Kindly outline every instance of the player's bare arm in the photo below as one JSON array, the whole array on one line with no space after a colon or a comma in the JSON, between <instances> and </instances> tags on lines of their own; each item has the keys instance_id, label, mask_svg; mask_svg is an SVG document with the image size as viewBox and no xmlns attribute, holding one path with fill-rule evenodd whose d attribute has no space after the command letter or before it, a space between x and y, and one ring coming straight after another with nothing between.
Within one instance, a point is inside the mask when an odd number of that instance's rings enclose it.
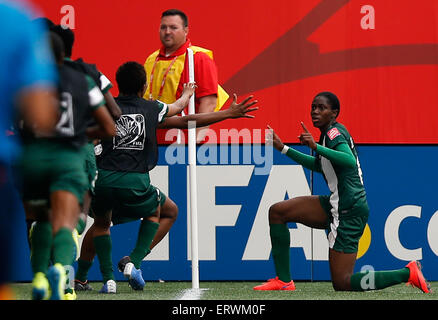
<instances>
[{"instance_id":1,"label":"player's bare arm","mask_svg":"<svg viewBox=\"0 0 438 320\"><path fill-rule=\"evenodd\" d=\"M98 124L97 126L88 127L86 132L88 137L92 139L98 139L110 137L114 136L116 134L115 123L111 115L106 107L102 106L93 111L93 115L96 120Z\"/></svg>"},{"instance_id":2,"label":"player's bare arm","mask_svg":"<svg viewBox=\"0 0 438 320\"><path fill-rule=\"evenodd\" d=\"M205 113L199 114L195 114L182 117L174 117L166 118L159 126L159 128L178 128L183 129L188 127L189 122L196 122L196 127L201 127L205 126L228 119L245 118L254 118L254 115L248 113L258 110L258 107L252 107L259 102L253 99L252 95L248 97L238 104L237 100L237 96L238 95L234 94L233 102L227 109L214 112Z\"/></svg>"},{"instance_id":3,"label":"player's bare arm","mask_svg":"<svg viewBox=\"0 0 438 320\"><path fill-rule=\"evenodd\" d=\"M184 108L188 105L189 101L189 100L194 93L196 88L196 84L194 83L185 83L183 86L183 90L180 98L173 103L168 105L169 111L168 109L167 117L170 117L178 114L182 112Z\"/></svg>"},{"instance_id":4,"label":"player's bare arm","mask_svg":"<svg viewBox=\"0 0 438 320\"><path fill-rule=\"evenodd\" d=\"M197 113L203 113L212 112L215 110L217 103L217 95L207 95L209 96L204 96L197 99L199 102L198 108L197 109ZM197 128L196 133L196 140L198 144L204 140L208 130L208 126L201 128Z\"/></svg>"},{"instance_id":5,"label":"player's bare arm","mask_svg":"<svg viewBox=\"0 0 438 320\"><path fill-rule=\"evenodd\" d=\"M105 93L104 92L104 96L108 110L112 116L114 120L115 120L119 119L122 113L119 106L117 104L111 92L109 91Z\"/></svg>"}]
</instances>

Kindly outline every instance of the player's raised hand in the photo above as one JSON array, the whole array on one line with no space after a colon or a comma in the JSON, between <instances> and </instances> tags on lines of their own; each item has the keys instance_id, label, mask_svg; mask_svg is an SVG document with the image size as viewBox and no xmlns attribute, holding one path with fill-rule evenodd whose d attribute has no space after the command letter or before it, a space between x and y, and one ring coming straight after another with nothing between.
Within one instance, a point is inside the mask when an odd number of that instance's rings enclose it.
<instances>
[{"instance_id":1,"label":"player's raised hand","mask_svg":"<svg viewBox=\"0 0 438 320\"><path fill-rule=\"evenodd\" d=\"M254 105L259 102L257 100L249 101L254 98L253 97L252 95L243 100L242 102L238 103L237 100L237 95L233 93L233 101L232 103L227 110L230 114L229 118L252 118L256 117L247 113L258 110L258 107L256 107L250 108Z\"/></svg>"},{"instance_id":2,"label":"player's raised hand","mask_svg":"<svg viewBox=\"0 0 438 320\"><path fill-rule=\"evenodd\" d=\"M191 97L194 93L197 86L195 82L192 82L188 83L184 83L183 86L183 90L181 95L183 96L184 95L188 97Z\"/></svg>"},{"instance_id":3,"label":"player's raised hand","mask_svg":"<svg viewBox=\"0 0 438 320\"><path fill-rule=\"evenodd\" d=\"M267 127L269 130L269 131L266 135L265 139L266 143L272 143L273 147L278 150L281 151L283 150L284 146L284 145L281 139L280 138L268 124Z\"/></svg>"},{"instance_id":4,"label":"player's raised hand","mask_svg":"<svg viewBox=\"0 0 438 320\"><path fill-rule=\"evenodd\" d=\"M300 134L299 139L301 143L301 144L306 145L312 149L315 150L317 146L315 141L312 135L308 130L304 123L302 122L301 121L301 125L304 131L304 132Z\"/></svg>"}]
</instances>

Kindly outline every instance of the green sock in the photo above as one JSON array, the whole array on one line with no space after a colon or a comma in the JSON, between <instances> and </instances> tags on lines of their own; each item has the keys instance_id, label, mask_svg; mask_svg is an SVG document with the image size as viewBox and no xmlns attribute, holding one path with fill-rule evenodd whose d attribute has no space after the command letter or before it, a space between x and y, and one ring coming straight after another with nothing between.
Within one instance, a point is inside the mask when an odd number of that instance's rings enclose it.
<instances>
[{"instance_id":1,"label":"green sock","mask_svg":"<svg viewBox=\"0 0 438 320\"><path fill-rule=\"evenodd\" d=\"M63 227L56 233L53 239L53 259L54 264L59 263L64 266L68 265L72 265L74 258L73 253L75 248L75 244L72 235L72 230Z\"/></svg>"},{"instance_id":2,"label":"green sock","mask_svg":"<svg viewBox=\"0 0 438 320\"><path fill-rule=\"evenodd\" d=\"M272 249L272 257L273 257L276 274L281 281L287 282L291 282L290 269L290 235L289 230L286 224L270 224L270 234Z\"/></svg>"},{"instance_id":3,"label":"green sock","mask_svg":"<svg viewBox=\"0 0 438 320\"><path fill-rule=\"evenodd\" d=\"M378 290L381 289L408 281L410 272L408 268L401 268L403 269L388 271L374 271L362 272L356 273L351 276L350 281L351 290L356 291Z\"/></svg>"},{"instance_id":4,"label":"green sock","mask_svg":"<svg viewBox=\"0 0 438 320\"><path fill-rule=\"evenodd\" d=\"M93 262L88 261L84 260L78 259L78 266L77 271L74 278L82 282L86 282L88 278L88 272L91 267Z\"/></svg>"},{"instance_id":5,"label":"green sock","mask_svg":"<svg viewBox=\"0 0 438 320\"><path fill-rule=\"evenodd\" d=\"M50 259L52 246L53 237L52 232L52 225L48 222L37 222L34 226L32 232L30 241L31 245L31 264L33 273L41 272L46 273L47 271Z\"/></svg>"},{"instance_id":6,"label":"green sock","mask_svg":"<svg viewBox=\"0 0 438 320\"><path fill-rule=\"evenodd\" d=\"M94 244L97 256L99 260L101 274L102 272L103 282L105 283L109 280L114 280L114 277L112 261L112 241L110 235L101 235L103 236L98 236L93 239Z\"/></svg>"},{"instance_id":7,"label":"green sock","mask_svg":"<svg viewBox=\"0 0 438 320\"><path fill-rule=\"evenodd\" d=\"M85 229L86 225L85 221L80 218L79 219L76 227L76 231L77 230L79 235L81 235Z\"/></svg>"},{"instance_id":8,"label":"green sock","mask_svg":"<svg viewBox=\"0 0 438 320\"><path fill-rule=\"evenodd\" d=\"M141 223L136 244L136 245L131 254L130 253L130 258L136 269L139 269L142 261L146 255L150 252L150 246L159 226L159 223L148 221L150 220L143 220Z\"/></svg>"}]
</instances>

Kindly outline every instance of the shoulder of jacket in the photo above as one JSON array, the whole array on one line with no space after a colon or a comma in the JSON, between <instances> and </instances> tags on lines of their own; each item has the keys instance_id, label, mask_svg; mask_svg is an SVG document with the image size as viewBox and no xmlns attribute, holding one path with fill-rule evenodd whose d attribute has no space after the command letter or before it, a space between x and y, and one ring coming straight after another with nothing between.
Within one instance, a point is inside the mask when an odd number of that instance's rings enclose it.
<instances>
[{"instance_id":1,"label":"shoulder of jacket","mask_svg":"<svg viewBox=\"0 0 438 320\"><path fill-rule=\"evenodd\" d=\"M147 62L153 59L154 61L158 55L160 51L160 49L158 49L147 57L146 62Z\"/></svg>"},{"instance_id":2,"label":"shoulder of jacket","mask_svg":"<svg viewBox=\"0 0 438 320\"><path fill-rule=\"evenodd\" d=\"M199 52L201 52L207 54L212 60L213 58L213 54L212 50L204 48L197 46L190 46L189 48L193 50L195 54Z\"/></svg>"}]
</instances>

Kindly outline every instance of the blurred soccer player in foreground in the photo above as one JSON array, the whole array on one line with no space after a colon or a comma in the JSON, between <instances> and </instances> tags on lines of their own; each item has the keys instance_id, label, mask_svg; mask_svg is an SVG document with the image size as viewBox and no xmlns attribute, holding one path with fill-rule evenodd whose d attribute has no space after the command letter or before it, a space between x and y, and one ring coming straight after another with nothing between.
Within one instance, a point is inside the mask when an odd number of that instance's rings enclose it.
<instances>
[{"instance_id":1,"label":"blurred soccer player in foreground","mask_svg":"<svg viewBox=\"0 0 438 320\"><path fill-rule=\"evenodd\" d=\"M15 231L20 205L19 200L14 192L15 188L12 180L10 166L16 159L20 151L20 143L18 137L6 134L19 113L31 130L37 134L49 134L53 129L57 120L57 108L55 100L56 72L50 52L48 43L44 36L43 26L30 23L32 18L28 10L3 0L0 4L0 63L0 157L0 196L2 205L0 211L0 255L2 259L0 266L0 300L14 298L7 284L11 281L15 261L13 255L16 236Z\"/></svg>"}]
</instances>

